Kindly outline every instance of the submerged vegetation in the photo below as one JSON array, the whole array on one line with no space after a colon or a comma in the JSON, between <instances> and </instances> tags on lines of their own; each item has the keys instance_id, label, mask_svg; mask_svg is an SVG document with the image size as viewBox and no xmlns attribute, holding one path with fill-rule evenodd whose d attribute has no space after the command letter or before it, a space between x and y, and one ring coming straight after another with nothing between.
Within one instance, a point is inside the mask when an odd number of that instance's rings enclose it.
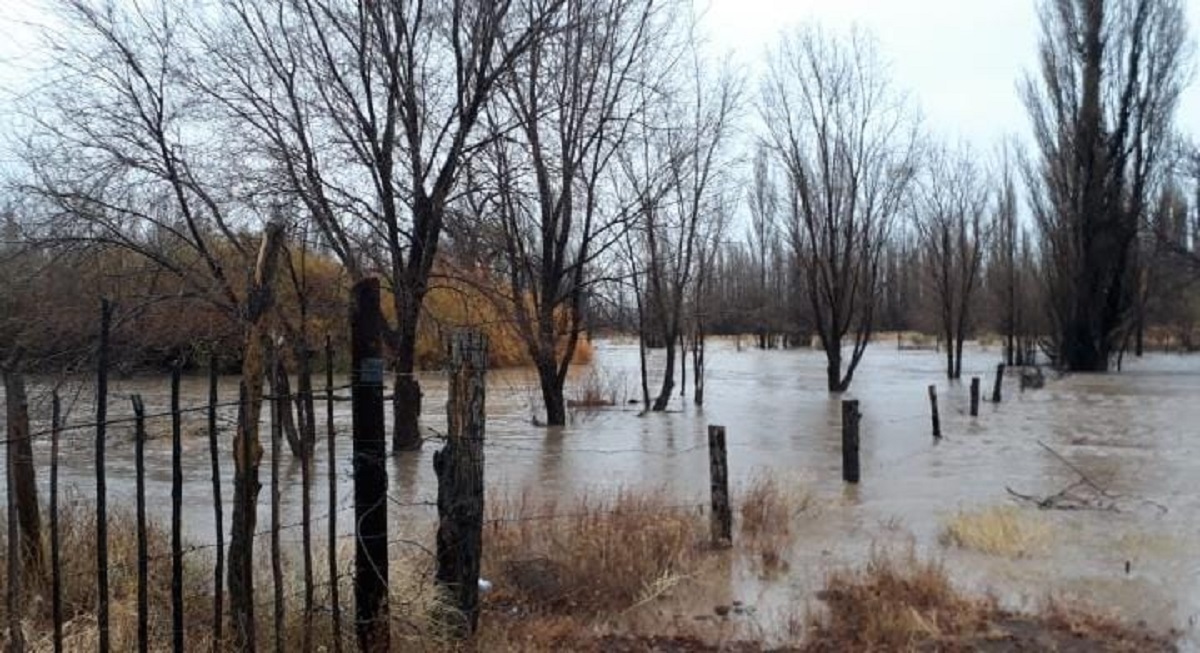
<instances>
[{"instance_id":1,"label":"submerged vegetation","mask_svg":"<svg viewBox=\"0 0 1200 653\"><path fill-rule=\"evenodd\" d=\"M1053 539L1053 531L1049 521L1036 511L1009 506L990 506L971 511L960 511L946 520L940 540L945 544L989 554L1011 557L1022 557L1042 553Z\"/></svg>"}]
</instances>

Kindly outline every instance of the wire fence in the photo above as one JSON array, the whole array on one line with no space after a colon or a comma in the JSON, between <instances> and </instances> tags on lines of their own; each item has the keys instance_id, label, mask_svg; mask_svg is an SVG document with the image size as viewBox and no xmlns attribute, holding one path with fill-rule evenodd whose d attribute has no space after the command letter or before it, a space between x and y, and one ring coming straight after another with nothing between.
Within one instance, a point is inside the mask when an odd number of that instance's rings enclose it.
<instances>
[{"instance_id":1,"label":"wire fence","mask_svg":"<svg viewBox=\"0 0 1200 653\"><path fill-rule=\"evenodd\" d=\"M203 646L213 651L298 641L303 651L353 649L372 649L361 636L382 618L362 608L362 585L369 580L389 591L389 560L424 570L418 575L466 611L477 611L481 532L509 524L552 523L614 515L685 513L700 515L710 506L700 503L663 504L636 510L624 506L483 515L482 468L485 450L545 453L531 438L484 439L483 380L487 357L467 350L450 371L449 428L428 438L443 445L433 458L438 477L438 497L408 499L387 493L386 476L364 491L366 446L382 452L385 442L382 402L393 398L363 379L378 375L378 366L352 364L351 383L333 384L333 353L326 343L324 387L292 392L273 361L257 391L242 381L237 399L220 396L216 358L210 362L208 401L183 406L179 367L173 370L168 392L169 408L148 410L141 394L115 398L108 393L105 335L101 337L93 417L63 420L59 392L53 390L50 424L30 430L27 406L9 407L9 436L3 440L8 461L8 516L5 650L94 648L104 651L131 645L142 651ZM146 443L169 423L171 476L170 517L165 523L148 515L146 480ZM33 465L30 442L50 440L47 528L24 521L31 508L40 508L36 490L15 485L16 471ZM208 445L207 455L212 477L205 483L183 479L183 420L203 415ZM109 453L117 452L124 466L129 447L134 451L133 519L123 506L110 513ZM74 478L63 487L63 443L94 436L94 478ZM421 535L374 531L370 521L389 507L430 511ZM301 469L300 518L283 520L281 462L289 450ZM182 536L184 518L196 522L195 497L212 501L212 536L189 544ZM669 451L646 448L566 448L560 452L687 456L711 450L703 444ZM337 447L353 445L354 492L340 486ZM335 425L334 405L351 401L355 427L352 439ZM314 487L315 450L324 435L326 487ZM377 430L362 431L362 395L379 416ZM95 639L81 646L80 614L86 615ZM26 598L49 594L50 606L23 604ZM110 437L120 428L132 429L132 441ZM348 512L354 515L352 530L338 527ZM397 604L420 599L405 593L392 599ZM269 495L268 509L261 511L259 493ZM322 494L322 509L313 510L314 494ZM325 407L323 428L317 426L320 403ZM129 619L136 618L136 635L129 635ZM182 506L188 496L192 512L185 515ZM129 413L108 413L127 405ZM135 594L136 609L126 603Z\"/></svg>"}]
</instances>

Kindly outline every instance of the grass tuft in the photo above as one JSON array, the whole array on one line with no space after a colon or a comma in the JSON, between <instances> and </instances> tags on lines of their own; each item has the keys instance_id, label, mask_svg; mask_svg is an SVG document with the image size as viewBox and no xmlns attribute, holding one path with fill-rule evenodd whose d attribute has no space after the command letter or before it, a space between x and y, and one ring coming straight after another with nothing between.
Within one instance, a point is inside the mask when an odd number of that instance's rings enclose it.
<instances>
[{"instance_id":1,"label":"grass tuft","mask_svg":"<svg viewBox=\"0 0 1200 653\"><path fill-rule=\"evenodd\" d=\"M1011 506L991 506L971 511L959 511L945 522L941 536L942 544L1007 557L1023 557L1043 552L1051 541L1053 532L1049 523L1040 515Z\"/></svg>"}]
</instances>

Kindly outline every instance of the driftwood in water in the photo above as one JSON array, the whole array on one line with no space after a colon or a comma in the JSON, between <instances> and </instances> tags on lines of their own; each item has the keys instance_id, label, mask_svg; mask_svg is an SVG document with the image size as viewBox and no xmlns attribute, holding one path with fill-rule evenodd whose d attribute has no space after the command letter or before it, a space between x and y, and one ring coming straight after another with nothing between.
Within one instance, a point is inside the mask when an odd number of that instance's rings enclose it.
<instances>
[{"instance_id":1,"label":"driftwood in water","mask_svg":"<svg viewBox=\"0 0 1200 653\"><path fill-rule=\"evenodd\" d=\"M1053 494L1040 496L1018 492L1006 486L1006 491L1016 499L1030 503L1041 509L1119 511L1122 497L1110 492L1058 452L1039 440L1038 445L1048 452L1078 476L1076 480ZM1164 513L1168 510L1166 506L1150 500L1137 500L1138 505L1149 505Z\"/></svg>"}]
</instances>

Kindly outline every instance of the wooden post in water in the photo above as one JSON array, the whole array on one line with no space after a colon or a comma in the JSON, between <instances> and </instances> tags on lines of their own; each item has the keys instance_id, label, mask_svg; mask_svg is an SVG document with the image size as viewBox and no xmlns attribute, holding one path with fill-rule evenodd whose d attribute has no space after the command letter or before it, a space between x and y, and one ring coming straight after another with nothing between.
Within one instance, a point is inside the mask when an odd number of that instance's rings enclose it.
<instances>
[{"instance_id":1,"label":"wooden post in water","mask_svg":"<svg viewBox=\"0 0 1200 653\"><path fill-rule=\"evenodd\" d=\"M942 436L940 424L940 420L936 387L935 385L928 385L928 394L931 408L932 428L932 432L934 440L940 440Z\"/></svg>"},{"instance_id":2,"label":"wooden post in water","mask_svg":"<svg viewBox=\"0 0 1200 653\"><path fill-rule=\"evenodd\" d=\"M287 386L281 378L286 372L278 359L279 353L277 348L273 355L277 358L271 367L274 377L271 384L272 395L269 410L271 439L270 444L271 459L270 474L270 556L273 591L273 640L275 653L283 653L283 646L285 610L280 533L281 516L280 458L282 448L284 416L283 411L288 410L288 396L282 393Z\"/></svg>"},{"instance_id":3,"label":"wooden post in water","mask_svg":"<svg viewBox=\"0 0 1200 653\"><path fill-rule=\"evenodd\" d=\"M355 596L357 632L360 649L365 652L390 650L388 593L387 516L387 477L385 465L386 447L384 422L382 345L385 322L380 309L380 284L378 278L367 278L356 283L352 290L351 321L353 462L355 505Z\"/></svg>"},{"instance_id":4,"label":"wooden post in water","mask_svg":"<svg viewBox=\"0 0 1200 653\"><path fill-rule=\"evenodd\" d=\"M455 333L451 345L449 391L447 406L448 431L445 447L434 454L434 467L438 481L437 581L453 599L462 621L455 630L460 637L475 632L479 615L479 573L482 554L482 533L484 498L485 379L487 362L487 339L480 331L461 331Z\"/></svg>"},{"instance_id":5,"label":"wooden post in water","mask_svg":"<svg viewBox=\"0 0 1200 653\"><path fill-rule=\"evenodd\" d=\"M215 545L215 560L213 598L212 649L213 653L223 650L224 555L224 528L217 427L218 381L218 359L215 352L210 355L207 418L213 494L213 502L216 540Z\"/></svg>"},{"instance_id":6,"label":"wooden post in water","mask_svg":"<svg viewBox=\"0 0 1200 653\"><path fill-rule=\"evenodd\" d=\"M995 403L1001 403L1001 396L1002 382L1005 370L1005 365L1001 363L997 365L997 368L992 396L992 401Z\"/></svg>"},{"instance_id":7,"label":"wooden post in water","mask_svg":"<svg viewBox=\"0 0 1200 653\"><path fill-rule=\"evenodd\" d=\"M95 409L96 434L94 455L96 484L96 566L98 649L101 653L107 653L110 649L109 614L108 549L105 458L106 442L108 388L107 383L107 373L112 312L112 304L105 298L101 303L101 320L97 367L97 389Z\"/></svg>"},{"instance_id":8,"label":"wooden post in water","mask_svg":"<svg viewBox=\"0 0 1200 653\"><path fill-rule=\"evenodd\" d=\"M842 442L843 478L846 483L857 484L860 479L860 463L859 454L860 442L859 427L861 415L858 400L842 400Z\"/></svg>"},{"instance_id":9,"label":"wooden post in water","mask_svg":"<svg viewBox=\"0 0 1200 653\"><path fill-rule=\"evenodd\" d=\"M144 653L148 652L148 541L146 528L145 481L145 450L146 434L144 405L141 396L135 394L130 398L135 417L135 480L136 508L137 572L137 630L138 652Z\"/></svg>"},{"instance_id":10,"label":"wooden post in water","mask_svg":"<svg viewBox=\"0 0 1200 653\"><path fill-rule=\"evenodd\" d=\"M182 462L182 445L180 393L181 361L176 360L172 370L171 386L172 440L172 511L171 526L172 572L171 590L173 650L177 653L182 653L184 649L183 559L182 534L182 499L183 485Z\"/></svg>"},{"instance_id":11,"label":"wooden post in water","mask_svg":"<svg viewBox=\"0 0 1200 653\"><path fill-rule=\"evenodd\" d=\"M20 599L21 591L21 549L15 493L15 485L12 471L13 467L14 443L10 438L6 444L6 490L7 524L6 550L7 562L6 597L7 624L9 636L6 649L14 653L24 653L24 644L21 621L23 612Z\"/></svg>"},{"instance_id":12,"label":"wooden post in water","mask_svg":"<svg viewBox=\"0 0 1200 653\"><path fill-rule=\"evenodd\" d=\"M327 446L328 489L328 534L327 561L330 586L331 615L334 653L341 653L341 624L337 551L337 471L334 418L334 391L333 387L334 361L331 337L326 334L325 347Z\"/></svg>"},{"instance_id":13,"label":"wooden post in water","mask_svg":"<svg viewBox=\"0 0 1200 653\"><path fill-rule=\"evenodd\" d=\"M61 416L61 402L57 389L52 395L51 449L50 470L50 531L52 594L53 643L55 653L63 653L62 583L61 578L61 548L58 515L58 495L59 451L62 425Z\"/></svg>"},{"instance_id":14,"label":"wooden post in water","mask_svg":"<svg viewBox=\"0 0 1200 653\"><path fill-rule=\"evenodd\" d=\"M711 536L714 547L724 548L732 545L732 515L728 482L728 469L726 439L726 430L724 426L708 425L708 442L710 466L711 506L710 518Z\"/></svg>"},{"instance_id":15,"label":"wooden post in water","mask_svg":"<svg viewBox=\"0 0 1200 653\"><path fill-rule=\"evenodd\" d=\"M980 399L980 381L979 377L972 377L970 387L970 416L974 417L978 416L978 412Z\"/></svg>"}]
</instances>

